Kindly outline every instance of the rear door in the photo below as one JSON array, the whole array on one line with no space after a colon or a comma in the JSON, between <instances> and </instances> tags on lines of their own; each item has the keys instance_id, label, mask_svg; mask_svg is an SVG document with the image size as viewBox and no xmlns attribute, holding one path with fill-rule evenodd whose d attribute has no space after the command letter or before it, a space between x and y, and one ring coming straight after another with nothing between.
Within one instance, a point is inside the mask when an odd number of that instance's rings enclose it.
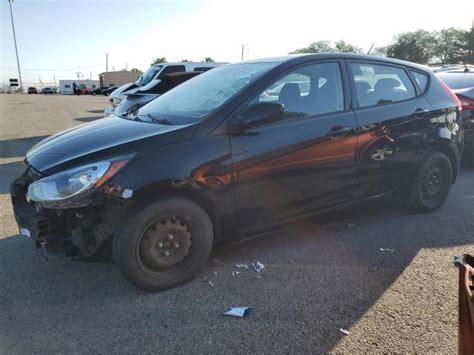
<instances>
[{"instance_id":1,"label":"rear door","mask_svg":"<svg viewBox=\"0 0 474 355\"><path fill-rule=\"evenodd\" d=\"M416 164L417 152L421 149L433 126L430 122L431 113L432 109L423 93L427 83L427 77L422 89L423 73L419 78L419 86L405 67L382 62L348 61L349 76L353 92L355 113L359 126L358 173L363 193L368 196L384 192L391 189L394 177L403 173L408 173Z\"/></svg>"},{"instance_id":2,"label":"rear door","mask_svg":"<svg viewBox=\"0 0 474 355\"><path fill-rule=\"evenodd\" d=\"M264 102L278 102L284 105L284 113L281 120L251 128L230 135L234 170L237 219L241 230L247 230L280 223L302 215L348 202L354 198L354 189L355 157L357 146L356 119L343 95L349 92L342 61L328 61L326 62L315 62L291 69L269 83L242 108L242 112L252 104Z\"/></svg>"}]
</instances>

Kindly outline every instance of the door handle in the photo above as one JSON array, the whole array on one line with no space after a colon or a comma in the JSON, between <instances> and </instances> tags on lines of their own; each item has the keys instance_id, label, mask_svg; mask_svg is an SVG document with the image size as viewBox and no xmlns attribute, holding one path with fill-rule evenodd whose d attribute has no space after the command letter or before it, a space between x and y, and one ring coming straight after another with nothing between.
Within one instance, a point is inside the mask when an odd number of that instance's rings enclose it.
<instances>
[{"instance_id":1,"label":"door handle","mask_svg":"<svg viewBox=\"0 0 474 355\"><path fill-rule=\"evenodd\" d=\"M326 136L329 137L337 137L346 135L347 133L351 131L352 128L348 126L334 126L327 132Z\"/></svg>"},{"instance_id":2,"label":"door handle","mask_svg":"<svg viewBox=\"0 0 474 355\"><path fill-rule=\"evenodd\" d=\"M412 115L416 118L419 119L424 117L429 111L428 109L419 108L415 109L415 110Z\"/></svg>"}]
</instances>

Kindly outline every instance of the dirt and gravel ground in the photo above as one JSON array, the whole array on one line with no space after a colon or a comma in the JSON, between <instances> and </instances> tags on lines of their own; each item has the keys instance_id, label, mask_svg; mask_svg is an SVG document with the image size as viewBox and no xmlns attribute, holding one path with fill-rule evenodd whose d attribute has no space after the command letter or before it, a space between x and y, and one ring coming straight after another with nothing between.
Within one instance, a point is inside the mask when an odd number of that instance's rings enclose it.
<instances>
[{"instance_id":1,"label":"dirt and gravel ground","mask_svg":"<svg viewBox=\"0 0 474 355\"><path fill-rule=\"evenodd\" d=\"M426 352L455 353L457 344L457 270L451 265L452 256L466 252L474 253L474 171L464 167L445 206L435 213L422 215L411 214L386 201L315 220L264 237L216 250L204 271L193 281L176 289L154 294L142 292L129 285L119 274L113 264L79 262L59 257L47 262L27 238L19 236L13 218L8 194L10 181L23 170L21 161L28 148L44 137L61 130L100 118L108 100L103 97L82 97L0 95L0 354L24 353L239 353L402 352ZM253 306L257 311L244 320L221 315L227 306ZM266 266L262 273L234 267L238 263L249 264L256 259ZM341 334L340 328L348 329L350 335ZM233 270L242 272L232 277ZM394 249L382 252L380 248Z\"/></svg>"}]
</instances>

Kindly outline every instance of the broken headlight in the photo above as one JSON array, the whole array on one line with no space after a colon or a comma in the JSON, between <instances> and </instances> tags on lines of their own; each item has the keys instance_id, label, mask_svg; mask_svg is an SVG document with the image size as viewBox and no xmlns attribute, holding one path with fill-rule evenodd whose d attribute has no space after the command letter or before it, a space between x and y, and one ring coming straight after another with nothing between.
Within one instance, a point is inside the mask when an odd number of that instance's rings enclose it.
<instances>
[{"instance_id":1,"label":"broken headlight","mask_svg":"<svg viewBox=\"0 0 474 355\"><path fill-rule=\"evenodd\" d=\"M30 199L47 207L63 207L71 205L78 206L86 204L85 201L80 201L82 197L93 191L102 185L128 163L129 159L122 160L105 161L89 164L65 171L39 180L31 184L28 189L28 195Z\"/></svg>"}]
</instances>

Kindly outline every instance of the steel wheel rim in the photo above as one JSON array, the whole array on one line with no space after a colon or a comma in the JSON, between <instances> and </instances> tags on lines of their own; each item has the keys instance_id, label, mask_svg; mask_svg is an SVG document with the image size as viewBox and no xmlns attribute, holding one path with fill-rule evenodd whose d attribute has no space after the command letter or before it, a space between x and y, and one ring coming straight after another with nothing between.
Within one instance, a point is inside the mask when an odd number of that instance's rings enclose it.
<instances>
[{"instance_id":1,"label":"steel wheel rim","mask_svg":"<svg viewBox=\"0 0 474 355\"><path fill-rule=\"evenodd\" d=\"M138 241L136 251L136 258L141 268L150 275L164 273L175 270L184 264L189 257L192 245L192 236L191 229L188 223L183 219L173 215L159 218L147 226Z\"/></svg>"},{"instance_id":2,"label":"steel wheel rim","mask_svg":"<svg viewBox=\"0 0 474 355\"><path fill-rule=\"evenodd\" d=\"M444 175L439 165L433 164L426 170L424 176L423 174L422 190L424 198L428 200L436 199L442 191L444 180Z\"/></svg>"}]
</instances>

